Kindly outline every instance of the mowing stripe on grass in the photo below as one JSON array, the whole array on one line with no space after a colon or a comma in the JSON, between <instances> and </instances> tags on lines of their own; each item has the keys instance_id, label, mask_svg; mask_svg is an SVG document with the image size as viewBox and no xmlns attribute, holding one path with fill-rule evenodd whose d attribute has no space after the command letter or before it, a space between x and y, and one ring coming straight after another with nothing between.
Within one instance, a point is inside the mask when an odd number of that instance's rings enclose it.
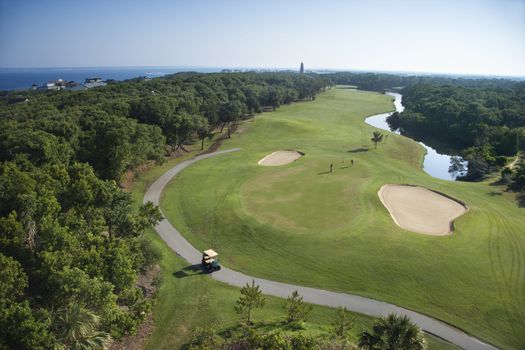
<instances>
[{"instance_id":1,"label":"mowing stripe on grass","mask_svg":"<svg viewBox=\"0 0 525 350\"><path fill-rule=\"evenodd\" d=\"M228 284L239 287L254 280L260 286L262 291L266 294L285 298L296 290L302 295L305 301L314 304L334 307L343 306L352 311L377 317L386 315L391 312L408 316L426 332L446 340L464 349L481 349L498 349L469 335L454 327L422 314L380 301L351 294L331 292L324 290L277 282L253 277L224 267L212 275L215 279ZM158 233L171 249L191 264L200 264L201 258L201 252L191 245L182 235L167 219L163 219L155 228ZM155 181L148 189L144 196L144 203L150 201L159 206L161 195L166 185L179 173L187 167L201 160L227 153L239 151L239 147L198 156L192 159L183 162L170 169Z\"/></svg>"}]
</instances>

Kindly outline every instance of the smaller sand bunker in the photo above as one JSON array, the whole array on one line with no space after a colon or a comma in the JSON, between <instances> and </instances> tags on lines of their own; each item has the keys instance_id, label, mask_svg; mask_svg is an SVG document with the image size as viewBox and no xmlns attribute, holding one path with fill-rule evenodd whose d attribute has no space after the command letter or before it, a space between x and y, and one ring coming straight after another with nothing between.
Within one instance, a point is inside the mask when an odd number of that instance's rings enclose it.
<instances>
[{"instance_id":1,"label":"smaller sand bunker","mask_svg":"<svg viewBox=\"0 0 525 350\"><path fill-rule=\"evenodd\" d=\"M304 153L298 151L286 150L279 150L281 151L276 151L270 154L259 160L258 164L264 166L278 166L287 164L291 163L300 157L304 155Z\"/></svg>"},{"instance_id":2,"label":"smaller sand bunker","mask_svg":"<svg viewBox=\"0 0 525 350\"><path fill-rule=\"evenodd\" d=\"M411 231L424 234L435 235L445 235L450 234L453 230L453 221L468 210L467 206L457 201L446 196L423 187L404 185L383 185L378 193L381 201L388 210L395 223L402 228Z\"/></svg>"}]
</instances>

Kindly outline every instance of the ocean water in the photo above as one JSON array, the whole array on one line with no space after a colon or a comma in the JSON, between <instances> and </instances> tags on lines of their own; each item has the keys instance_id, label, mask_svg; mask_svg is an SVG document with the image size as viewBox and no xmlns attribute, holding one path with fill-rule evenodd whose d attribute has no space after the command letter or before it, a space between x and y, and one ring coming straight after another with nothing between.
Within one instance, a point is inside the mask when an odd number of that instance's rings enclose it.
<instances>
[{"instance_id":1,"label":"ocean water","mask_svg":"<svg viewBox=\"0 0 525 350\"><path fill-rule=\"evenodd\" d=\"M7 90L28 89L34 84L40 86L47 82L62 79L66 81L74 81L83 83L86 78L95 77L99 77L104 79L124 80L143 76L147 76L152 78L179 72L193 71L205 73L219 72L222 68L194 67L90 67L86 68L0 68L0 90Z\"/></svg>"}]
</instances>

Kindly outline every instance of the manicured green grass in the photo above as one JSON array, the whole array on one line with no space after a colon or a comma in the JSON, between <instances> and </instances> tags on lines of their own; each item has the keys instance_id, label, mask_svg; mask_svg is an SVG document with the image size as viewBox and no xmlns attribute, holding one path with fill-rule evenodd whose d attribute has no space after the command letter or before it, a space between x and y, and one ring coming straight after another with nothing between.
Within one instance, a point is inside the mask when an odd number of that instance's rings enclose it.
<instances>
[{"instance_id":1,"label":"manicured green grass","mask_svg":"<svg viewBox=\"0 0 525 350\"><path fill-rule=\"evenodd\" d=\"M208 276L195 274L195 272L182 272L187 265L174 254L169 252L164 243L152 234L153 241L164 250L164 257L161 265L163 273L163 282L157 296L153 310L155 318L155 330L147 345L147 349L176 349L188 342L191 336L191 330L198 326L205 326L214 325L219 332L231 329L237 329L239 325L238 318L234 311L235 300L240 296L238 289L213 280ZM283 308L283 299L271 297L266 297L266 304L264 308L254 312L257 327L268 329L279 327L285 315ZM330 325L336 314L336 310L315 305L303 333L314 335L328 335L330 331ZM354 313L355 323L351 333L351 340L357 341L358 335L362 330L370 328L373 322L372 318ZM432 337L427 337L430 349L457 349L456 347Z\"/></svg>"},{"instance_id":2,"label":"manicured green grass","mask_svg":"<svg viewBox=\"0 0 525 350\"><path fill-rule=\"evenodd\" d=\"M239 295L238 289L215 281L206 275L196 275L193 271L184 270L188 265L169 248L151 228L146 233L147 238L151 240L163 253L161 264L162 283L155 298L153 309L155 324L154 332L148 341L146 349L178 349L190 340L192 328L214 324L219 332L239 326L233 306ZM133 189L132 193L136 207L140 206L145 191L154 180L171 167L197 153L195 152L185 157L172 160L161 166L154 167L143 174L133 183ZM267 296L267 303L263 310L255 311L255 320L259 327L270 328L279 324L285 315L282 308L283 300ZM335 310L314 305L310 319L306 326L305 332L311 334L327 334L330 330L330 324L335 316ZM362 315L354 314L355 324L351 332L354 341L362 330L370 328L374 319ZM427 335L428 347L433 350L447 350L458 348Z\"/></svg>"},{"instance_id":3,"label":"manicured green grass","mask_svg":"<svg viewBox=\"0 0 525 350\"><path fill-rule=\"evenodd\" d=\"M282 106L278 111L264 114L243 123L244 132L224 143L221 149L242 147L240 152L202 161L183 171L167 189L162 202L163 209L172 223L199 249L212 247L220 252L222 262L229 267L261 277L327 289L358 294L383 300L439 318L503 348L521 348L525 342L525 211L518 207L512 194L502 192L502 188L485 183L451 182L432 178L420 169L424 150L418 144L406 138L392 134L374 150L370 138L374 128L363 123L364 116L392 110L391 99L385 95L333 88L312 102ZM453 196L468 203L471 211L456 221L456 231L452 236L436 237L407 232L396 226L379 200L376 192L385 183L408 183L426 186ZM297 149L307 154L294 163L278 167L257 166L257 160L278 149ZM347 165L354 158L354 166L341 169L341 160ZM334 173L326 175L330 163L334 164Z\"/></svg>"}]
</instances>

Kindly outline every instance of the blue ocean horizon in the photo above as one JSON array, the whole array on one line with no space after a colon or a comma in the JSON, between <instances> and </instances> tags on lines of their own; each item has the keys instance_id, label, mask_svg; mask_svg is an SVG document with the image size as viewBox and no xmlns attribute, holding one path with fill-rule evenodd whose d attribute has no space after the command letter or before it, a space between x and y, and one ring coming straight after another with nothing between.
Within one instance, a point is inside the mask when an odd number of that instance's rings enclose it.
<instances>
[{"instance_id":1,"label":"blue ocean horizon","mask_svg":"<svg viewBox=\"0 0 525 350\"><path fill-rule=\"evenodd\" d=\"M82 83L88 78L98 77L104 80L111 79L121 81L145 76L151 78L182 72L188 72L211 73L219 72L225 69L240 70L290 70L290 68L259 68L221 67L183 66L136 66L132 67L64 67L42 68L0 68L0 90L21 90L30 89L33 84L40 86L46 83L60 79ZM479 78L494 78L507 79L519 81L525 81L525 77L516 76L464 75L437 73L386 71L374 71L377 73L384 73L402 75L414 75L447 76L455 78L461 77L474 79ZM368 70L342 69L316 69L311 72L326 73L341 71L346 71L358 73L373 72Z\"/></svg>"},{"instance_id":2,"label":"blue ocean horizon","mask_svg":"<svg viewBox=\"0 0 525 350\"><path fill-rule=\"evenodd\" d=\"M83 83L86 78L98 77L104 80L111 79L120 81L144 76L152 78L180 72L188 72L193 71L203 73L211 73L220 71L224 68L210 67L192 67L188 66L174 67L146 67L104 67L52 68L0 68L0 90L18 90L29 89L34 84L40 86L46 83L60 79L67 81L73 81Z\"/></svg>"}]
</instances>

